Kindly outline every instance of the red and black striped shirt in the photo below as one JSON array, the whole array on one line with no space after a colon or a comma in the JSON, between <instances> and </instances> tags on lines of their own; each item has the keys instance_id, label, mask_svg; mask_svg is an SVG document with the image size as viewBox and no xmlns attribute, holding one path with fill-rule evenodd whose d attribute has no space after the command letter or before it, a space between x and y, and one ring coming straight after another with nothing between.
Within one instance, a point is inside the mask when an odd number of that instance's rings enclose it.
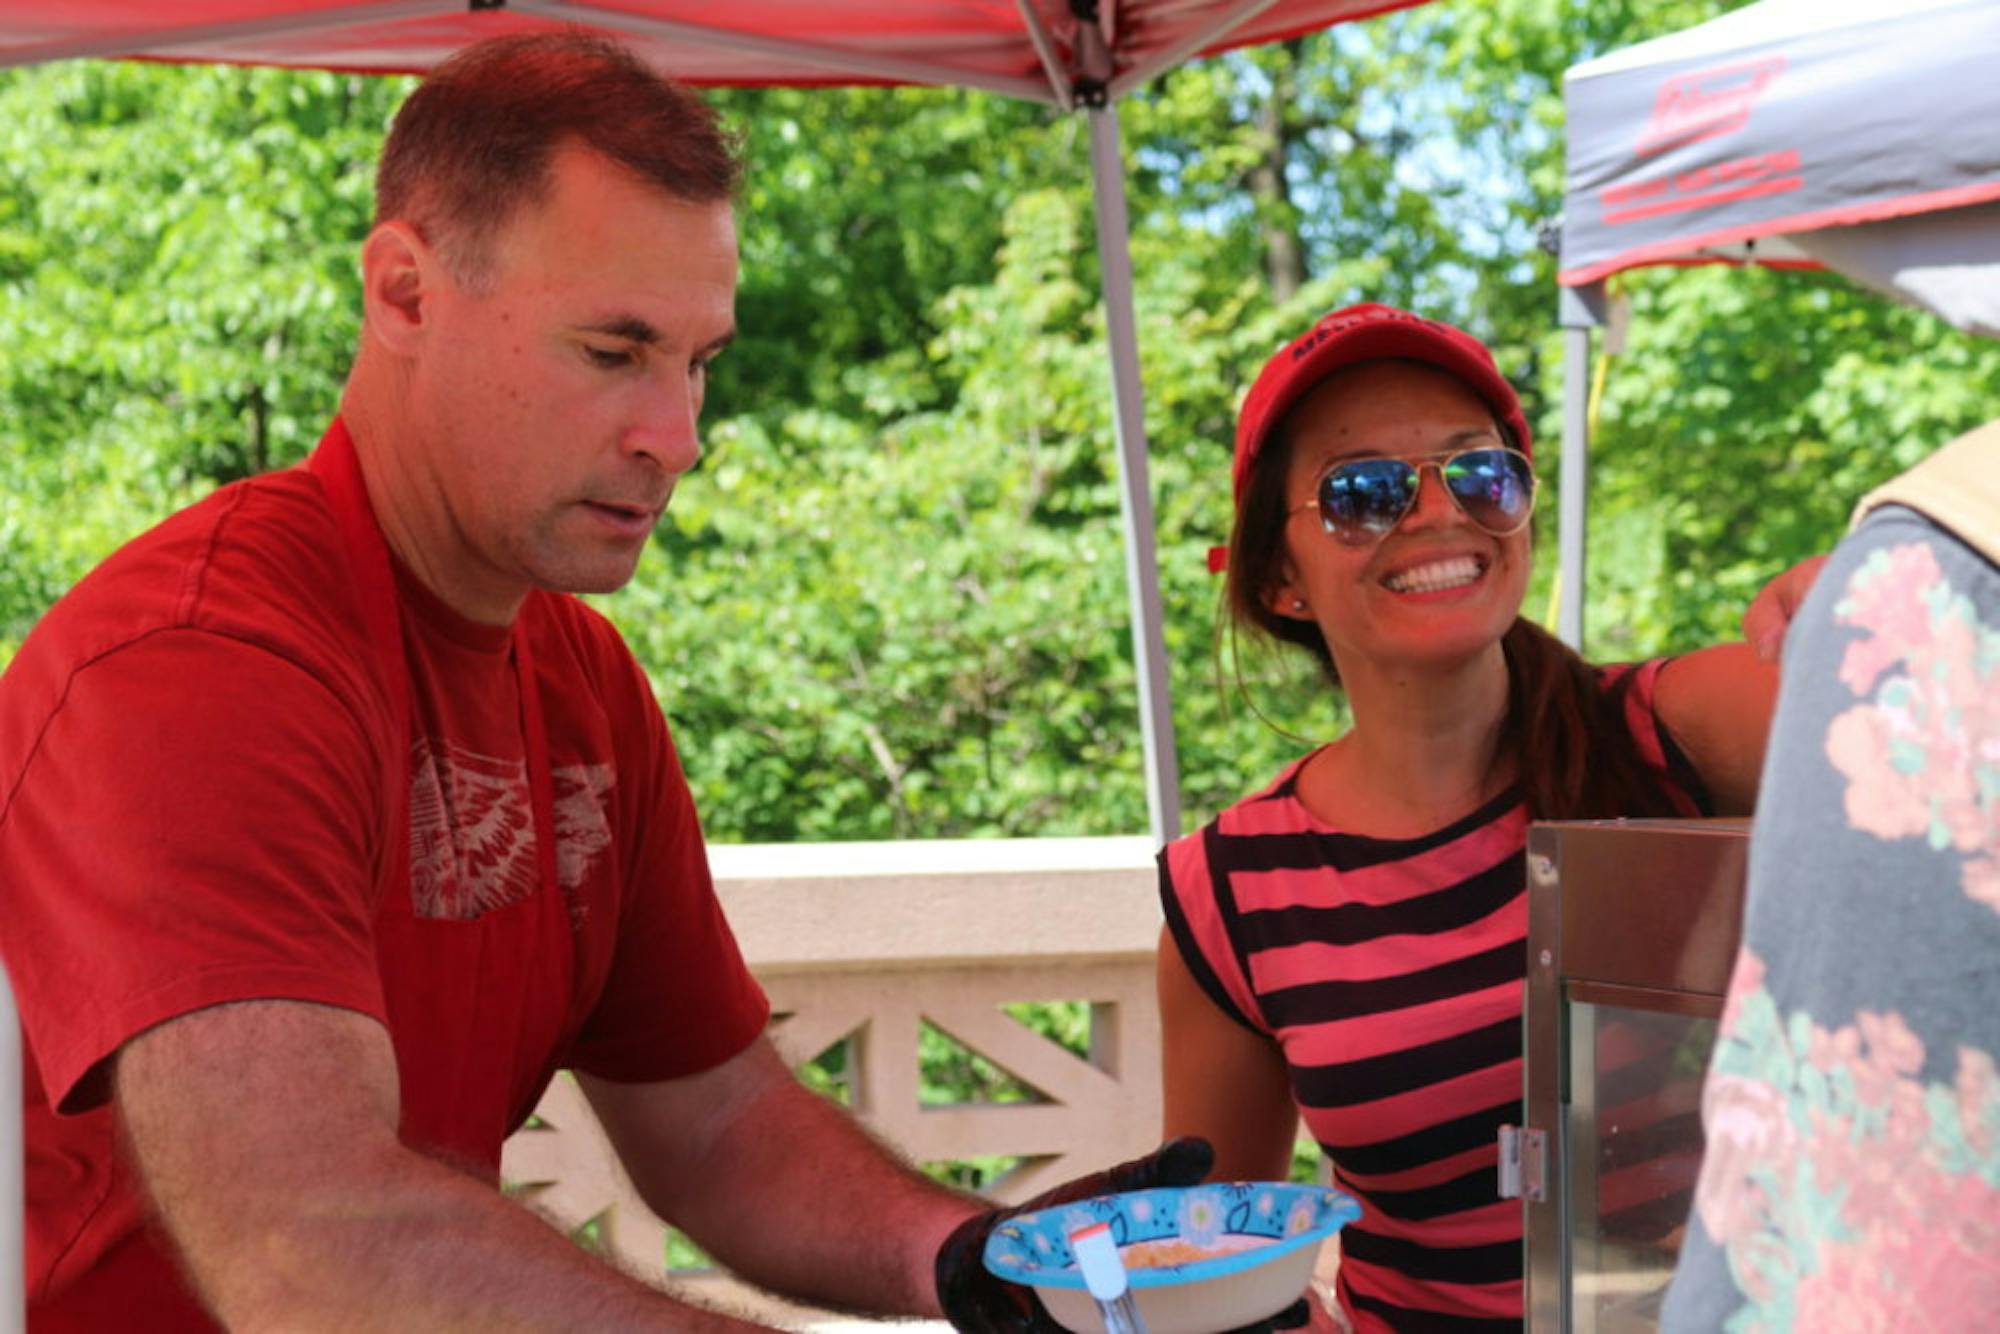
<instances>
[{"instance_id":1,"label":"red and black striped shirt","mask_svg":"<svg viewBox=\"0 0 2000 1334\"><path fill-rule=\"evenodd\" d=\"M1527 923L1524 853L1529 816L1520 792L1512 789L1444 828L1417 838L1379 839L1344 831L1310 812L1296 795L1301 758L1263 790L1230 807L1202 830L1171 843L1159 856L1165 917L1192 977L1224 1012L1281 1045L1301 1118L1333 1163L1335 1183L1362 1203L1363 1216L1342 1231L1339 1298L1357 1331L1519 1330L1522 1313L1522 1219L1520 1202L1497 1197L1497 1127L1522 1121L1521 1010ZM1631 735L1689 816L1704 813L1700 784L1654 714L1653 689L1663 659L1601 673L1602 688L1621 693Z\"/></svg>"}]
</instances>

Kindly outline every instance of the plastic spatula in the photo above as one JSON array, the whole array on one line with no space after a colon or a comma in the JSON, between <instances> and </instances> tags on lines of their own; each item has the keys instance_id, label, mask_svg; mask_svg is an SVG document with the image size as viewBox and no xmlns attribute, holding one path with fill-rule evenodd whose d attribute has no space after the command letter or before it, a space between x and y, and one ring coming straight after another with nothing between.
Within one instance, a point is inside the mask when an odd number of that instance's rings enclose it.
<instances>
[{"instance_id":1,"label":"plastic spatula","mask_svg":"<svg viewBox=\"0 0 2000 1334\"><path fill-rule=\"evenodd\" d=\"M1095 1224L1071 1234L1069 1240L1086 1287L1097 1303L1108 1334L1146 1334L1146 1327L1134 1301L1116 1243L1108 1222Z\"/></svg>"}]
</instances>

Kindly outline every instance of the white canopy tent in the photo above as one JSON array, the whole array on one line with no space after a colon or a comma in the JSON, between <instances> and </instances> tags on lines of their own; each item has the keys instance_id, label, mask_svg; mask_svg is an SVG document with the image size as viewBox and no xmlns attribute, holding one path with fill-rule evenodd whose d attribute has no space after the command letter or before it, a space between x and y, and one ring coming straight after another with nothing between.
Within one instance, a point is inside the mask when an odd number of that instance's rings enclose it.
<instances>
[{"instance_id":1,"label":"white canopy tent","mask_svg":"<svg viewBox=\"0 0 2000 1334\"><path fill-rule=\"evenodd\" d=\"M1566 329L1558 633L1572 645L1581 644L1588 436L1586 405L1591 329L1604 323L1603 278L1622 269L1661 263L1727 262L1822 267L1936 313L1962 329L2000 337L2000 34L2000 0L1761 0L1702 25L1578 64L1567 71L1568 177L1561 241L1561 323Z\"/></svg>"}]
</instances>

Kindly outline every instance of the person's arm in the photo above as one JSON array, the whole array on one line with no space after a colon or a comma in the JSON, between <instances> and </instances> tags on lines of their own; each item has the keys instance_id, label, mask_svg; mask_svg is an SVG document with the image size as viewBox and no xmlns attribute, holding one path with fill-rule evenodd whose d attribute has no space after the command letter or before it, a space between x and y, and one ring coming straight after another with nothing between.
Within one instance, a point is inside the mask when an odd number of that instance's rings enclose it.
<instances>
[{"instance_id":1,"label":"person's arm","mask_svg":"<svg viewBox=\"0 0 2000 1334\"><path fill-rule=\"evenodd\" d=\"M1719 815L1747 815L1753 810L1779 681L1778 665L1761 658L1747 643L1737 642L1703 649L1674 658L1661 669L1655 688L1655 711L1701 776Z\"/></svg>"},{"instance_id":2,"label":"person's arm","mask_svg":"<svg viewBox=\"0 0 2000 1334\"><path fill-rule=\"evenodd\" d=\"M1197 1135L1208 1140L1216 1152L1212 1180L1287 1180L1298 1123L1283 1054L1274 1042L1250 1030L1218 1008L1191 975L1169 930L1163 928L1157 953L1156 980L1162 1027L1163 1139Z\"/></svg>"},{"instance_id":3,"label":"person's arm","mask_svg":"<svg viewBox=\"0 0 2000 1334\"><path fill-rule=\"evenodd\" d=\"M391 1040L375 1020L347 1010L287 1001L250 1001L199 1009L129 1040L116 1059L115 1102L143 1183L199 1294L225 1327L250 1331L666 1329L715 1332L756 1328L673 1301L597 1260L484 1182L406 1148L398 1139L398 1077Z\"/></svg>"},{"instance_id":4,"label":"person's arm","mask_svg":"<svg viewBox=\"0 0 2000 1334\"><path fill-rule=\"evenodd\" d=\"M1784 639L1791 622L1829 558L1825 554L1799 561L1764 585L1746 610L1743 620L1744 638L1763 660L1776 662L1780 656Z\"/></svg>"},{"instance_id":5,"label":"person's arm","mask_svg":"<svg viewBox=\"0 0 2000 1334\"><path fill-rule=\"evenodd\" d=\"M991 1207L926 1179L869 1136L848 1112L801 1085L766 1039L762 1038L720 1065L691 1077L624 1085L581 1073L577 1077L643 1200L741 1278L783 1295L822 1306L889 1315L937 1316L939 1311L935 1265L940 1246L959 1223Z\"/></svg>"},{"instance_id":6,"label":"person's arm","mask_svg":"<svg viewBox=\"0 0 2000 1334\"><path fill-rule=\"evenodd\" d=\"M1823 554L1799 561L1768 581L1754 597L1743 618L1744 642L1717 645L1678 657L1663 667L1656 688L1656 711L1700 773L1721 815L1746 815L1753 811L1779 682L1777 663L1787 628L1828 559Z\"/></svg>"}]
</instances>

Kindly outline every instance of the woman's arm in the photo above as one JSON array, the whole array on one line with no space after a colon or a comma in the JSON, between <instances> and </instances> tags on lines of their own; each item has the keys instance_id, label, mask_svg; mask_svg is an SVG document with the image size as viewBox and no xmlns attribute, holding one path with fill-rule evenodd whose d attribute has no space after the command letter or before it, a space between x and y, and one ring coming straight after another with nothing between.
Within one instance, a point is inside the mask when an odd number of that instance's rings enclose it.
<instances>
[{"instance_id":1,"label":"woman's arm","mask_svg":"<svg viewBox=\"0 0 2000 1334\"><path fill-rule=\"evenodd\" d=\"M1820 573L1827 557L1819 555L1798 562L1769 581L1754 598L1743 618L1745 642L1721 645L1679 657L1662 670L1655 695L1658 714L1695 765L1713 796L1719 815L1747 815L1753 810L1779 681L1777 661L1788 624Z\"/></svg>"},{"instance_id":2,"label":"woman's arm","mask_svg":"<svg viewBox=\"0 0 2000 1334\"><path fill-rule=\"evenodd\" d=\"M1214 1181L1288 1179L1298 1119L1282 1052L1273 1041L1250 1030L1219 1009L1192 977L1170 932L1163 928L1157 955L1157 988L1161 1015L1164 1098L1163 1138L1198 1134L1215 1147Z\"/></svg>"},{"instance_id":3,"label":"woman's arm","mask_svg":"<svg viewBox=\"0 0 2000 1334\"><path fill-rule=\"evenodd\" d=\"M1818 555L1798 562L1768 582L1753 599L1743 618L1744 637L1760 657L1768 661L1778 661L1789 625L1829 558L1825 555Z\"/></svg>"},{"instance_id":4,"label":"woman's arm","mask_svg":"<svg viewBox=\"0 0 2000 1334\"><path fill-rule=\"evenodd\" d=\"M1761 657L1746 643L1739 642L1702 649L1676 658L1660 670L1654 704L1658 716L1699 772L1720 815L1748 815L1754 807L1779 680L1778 665Z\"/></svg>"}]
</instances>

